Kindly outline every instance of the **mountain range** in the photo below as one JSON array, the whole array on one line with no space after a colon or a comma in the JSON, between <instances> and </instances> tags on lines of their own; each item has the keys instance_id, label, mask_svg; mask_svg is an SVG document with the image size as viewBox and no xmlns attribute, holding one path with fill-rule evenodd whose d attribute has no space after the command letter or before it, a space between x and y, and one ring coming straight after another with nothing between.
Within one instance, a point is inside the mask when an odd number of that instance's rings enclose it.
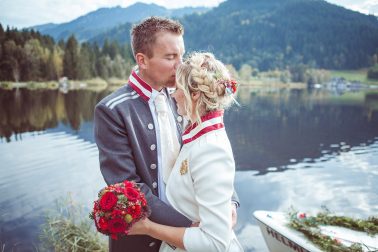
<instances>
[{"instance_id":1,"label":"mountain range","mask_svg":"<svg viewBox=\"0 0 378 252\"><path fill-rule=\"evenodd\" d=\"M52 24L52 23L31 27L32 28L44 34L52 36L55 40L66 39L71 35L74 34L79 41L85 41L110 29L126 23L133 23L141 20L146 17L151 16L178 17L182 17L185 15L196 13L203 13L209 10L209 8L203 7L187 7L174 9L170 9L154 4L136 3L126 8L119 7L107 8L101 8L69 22L60 24Z\"/></svg>"},{"instance_id":2,"label":"mountain range","mask_svg":"<svg viewBox=\"0 0 378 252\"><path fill-rule=\"evenodd\" d=\"M371 58L374 54L378 54L378 20L376 16L362 14L327 2L323 0L228 0L203 15L192 14L181 19L186 31L185 41L188 50L210 50L214 52L223 60L236 66L245 63L260 69L283 69L290 65L302 63L328 69L351 69L365 67L371 64Z\"/></svg>"},{"instance_id":3,"label":"mountain range","mask_svg":"<svg viewBox=\"0 0 378 252\"><path fill-rule=\"evenodd\" d=\"M43 33L49 34L56 38L66 38L70 33L74 33L77 38L102 45L105 40L123 43L130 43L129 33L131 24L150 15L160 15L159 11L169 13L164 16L177 16L186 29L184 37L187 51L210 51L225 62L240 68L242 64L247 64L260 70L275 69L284 69L294 65L304 64L314 67L330 69L353 69L370 66L378 54L378 21L376 16L362 14L327 2L323 0L228 0L211 9L193 8L182 11L180 15L175 12L153 4L149 5L139 3L125 9L121 8L101 9L66 24L39 30ZM125 12L132 14L119 14Z\"/></svg>"}]
</instances>

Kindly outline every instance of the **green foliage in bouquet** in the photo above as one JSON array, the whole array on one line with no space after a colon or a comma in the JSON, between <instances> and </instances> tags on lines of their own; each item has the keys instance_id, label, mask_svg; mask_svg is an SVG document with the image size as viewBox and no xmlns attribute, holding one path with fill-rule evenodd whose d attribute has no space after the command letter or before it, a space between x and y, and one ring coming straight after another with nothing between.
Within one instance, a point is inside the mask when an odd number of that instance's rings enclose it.
<instances>
[{"instance_id":1,"label":"green foliage in bouquet","mask_svg":"<svg viewBox=\"0 0 378 252\"><path fill-rule=\"evenodd\" d=\"M328 209L324 208L324 211L320 212L315 216L304 217L298 217L299 215L298 211L292 210L289 213L289 226L294 229L302 233L312 242L324 251L335 252L363 252L363 244L359 244L355 243L348 247L341 243L339 240L323 234L320 231L319 225L337 226L363 232L373 236L378 234L378 217L370 217L366 220L353 218L344 216L336 216L331 214Z\"/></svg>"},{"instance_id":2,"label":"green foliage in bouquet","mask_svg":"<svg viewBox=\"0 0 378 252\"><path fill-rule=\"evenodd\" d=\"M57 201L56 206L57 210L47 214L46 221L41 228L40 238L42 246L41 250L44 251L69 252L82 252L87 251L100 252L104 252L108 251L107 243L104 238L97 233L93 224L85 215L85 211L82 211L82 207L72 200L70 196L68 198Z\"/></svg>"}]
</instances>

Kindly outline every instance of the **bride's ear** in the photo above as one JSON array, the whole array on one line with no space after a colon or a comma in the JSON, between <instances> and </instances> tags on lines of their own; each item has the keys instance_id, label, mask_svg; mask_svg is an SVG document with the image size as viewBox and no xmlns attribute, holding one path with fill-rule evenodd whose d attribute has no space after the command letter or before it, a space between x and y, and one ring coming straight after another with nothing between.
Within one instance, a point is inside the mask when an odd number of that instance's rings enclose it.
<instances>
[{"instance_id":1,"label":"bride's ear","mask_svg":"<svg viewBox=\"0 0 378 252\"><path fill-rule=\"evenodd\" d=\"M194 92L192 93L191 94L191 98L193 102L197 102L197 100L198 100L200 96L200 92Z\"/></svg>"}]
</instances>

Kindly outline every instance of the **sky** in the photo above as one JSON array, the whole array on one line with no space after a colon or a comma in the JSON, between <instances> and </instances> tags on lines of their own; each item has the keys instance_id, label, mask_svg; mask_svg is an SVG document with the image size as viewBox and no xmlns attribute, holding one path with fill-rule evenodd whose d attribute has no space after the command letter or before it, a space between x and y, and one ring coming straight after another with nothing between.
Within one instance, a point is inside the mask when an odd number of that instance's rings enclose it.
<instances>
[{"instance_id":1,"label":"sky","mask_svg":"<svg viewBox=\"0 0 378 252\"><path fill-rule=\"evenodd\" d=\"M214 7L225 0L187 0L183 1L177 0L157 0L153 1L149 0L90 0L0 0L0 23L5 27L7 26L20 28L49 23L61 23L68 22L97 9L103 7L113 7L117 6L126 7L136 2L153 3L169 8L177 8L191 6L201 6ZM326 0L329 2L340 6L367 14L373 14L378 16L378 0Z\"/></svg>"}]
</instances>

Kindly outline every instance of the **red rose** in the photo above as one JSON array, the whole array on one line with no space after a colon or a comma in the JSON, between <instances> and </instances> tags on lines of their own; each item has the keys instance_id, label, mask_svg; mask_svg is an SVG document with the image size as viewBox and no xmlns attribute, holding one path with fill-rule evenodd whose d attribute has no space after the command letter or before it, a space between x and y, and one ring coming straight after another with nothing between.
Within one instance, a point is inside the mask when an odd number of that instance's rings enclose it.
<instances>
[{"instance_id":1,"label":"red rose","mask_svg":"<svg viewBox=\"0 0 378 252\"><path fill-rule=\"evenodd\" d=\"M116 209L116 208L112 210L111 215L112 217L121 216L122 214L122 210Z\"/></svg>"},{"instance_id":2,"label":"red rose","mask_svg":"<svg viewBox=\"0 0 378 252\"><path fill-rule=\"evenodd\" d=\"M135 189L131 187L126 187L124 193L126 197L127 197L129 201L131 201L135 202L139 197L139 191L138 191Z\"/></svg>"},{"instance_id":3,"label":"red rose","mask_svg":"<svg viewBox=\"0 0 378 252\"><path fill-rule=\"evenodd\" d=\"M106 218L100 217L99 221L98 222L100 228L105 231L108 229L108 224L105 219Z\"/></svg>"},{"instance_id":4,"label":"red rose","mask_svg":"<svg viewBox=\"0 0 378 252\"><path fill-rule=\"evenodd\" d=\"M141 214L141 206L139 205L136 205L132 206L128 208L128 212L133 218L134 219L138 218Z\"/></svg>"},{"instance_id":5,"label":"red rose","mask_svg":"<svg viewBox=\"0 0 378 252\"><path fill-rule=\"evenodd\" d=\"M105 210L106 211L111 210L116 204L118 199L116 195L113 194L115 193L110 192L106 192L101 198L100 203L101 209Z\"/></svg>"},{"instance_id":6,"label":"red rose","mask_svg":"<svg viewBox=\"0 0 378 252\"><path fill-rule=\"evenodd\" d=\"M134 183L126 180L124 182L125 187L134 187Z\"/></svg>"},{"instance_id":7,"label":"red rose","mask_svg":"<svg viewBox=\"0 0 378 252\"><path fill-rule=\"evenodd\" d=\"M108 224L108 229L112 234L121 233L125 232L126 228L126 223L122 218L116 217L118 218L111 219Z\"/></svg>"}]
</instances>

